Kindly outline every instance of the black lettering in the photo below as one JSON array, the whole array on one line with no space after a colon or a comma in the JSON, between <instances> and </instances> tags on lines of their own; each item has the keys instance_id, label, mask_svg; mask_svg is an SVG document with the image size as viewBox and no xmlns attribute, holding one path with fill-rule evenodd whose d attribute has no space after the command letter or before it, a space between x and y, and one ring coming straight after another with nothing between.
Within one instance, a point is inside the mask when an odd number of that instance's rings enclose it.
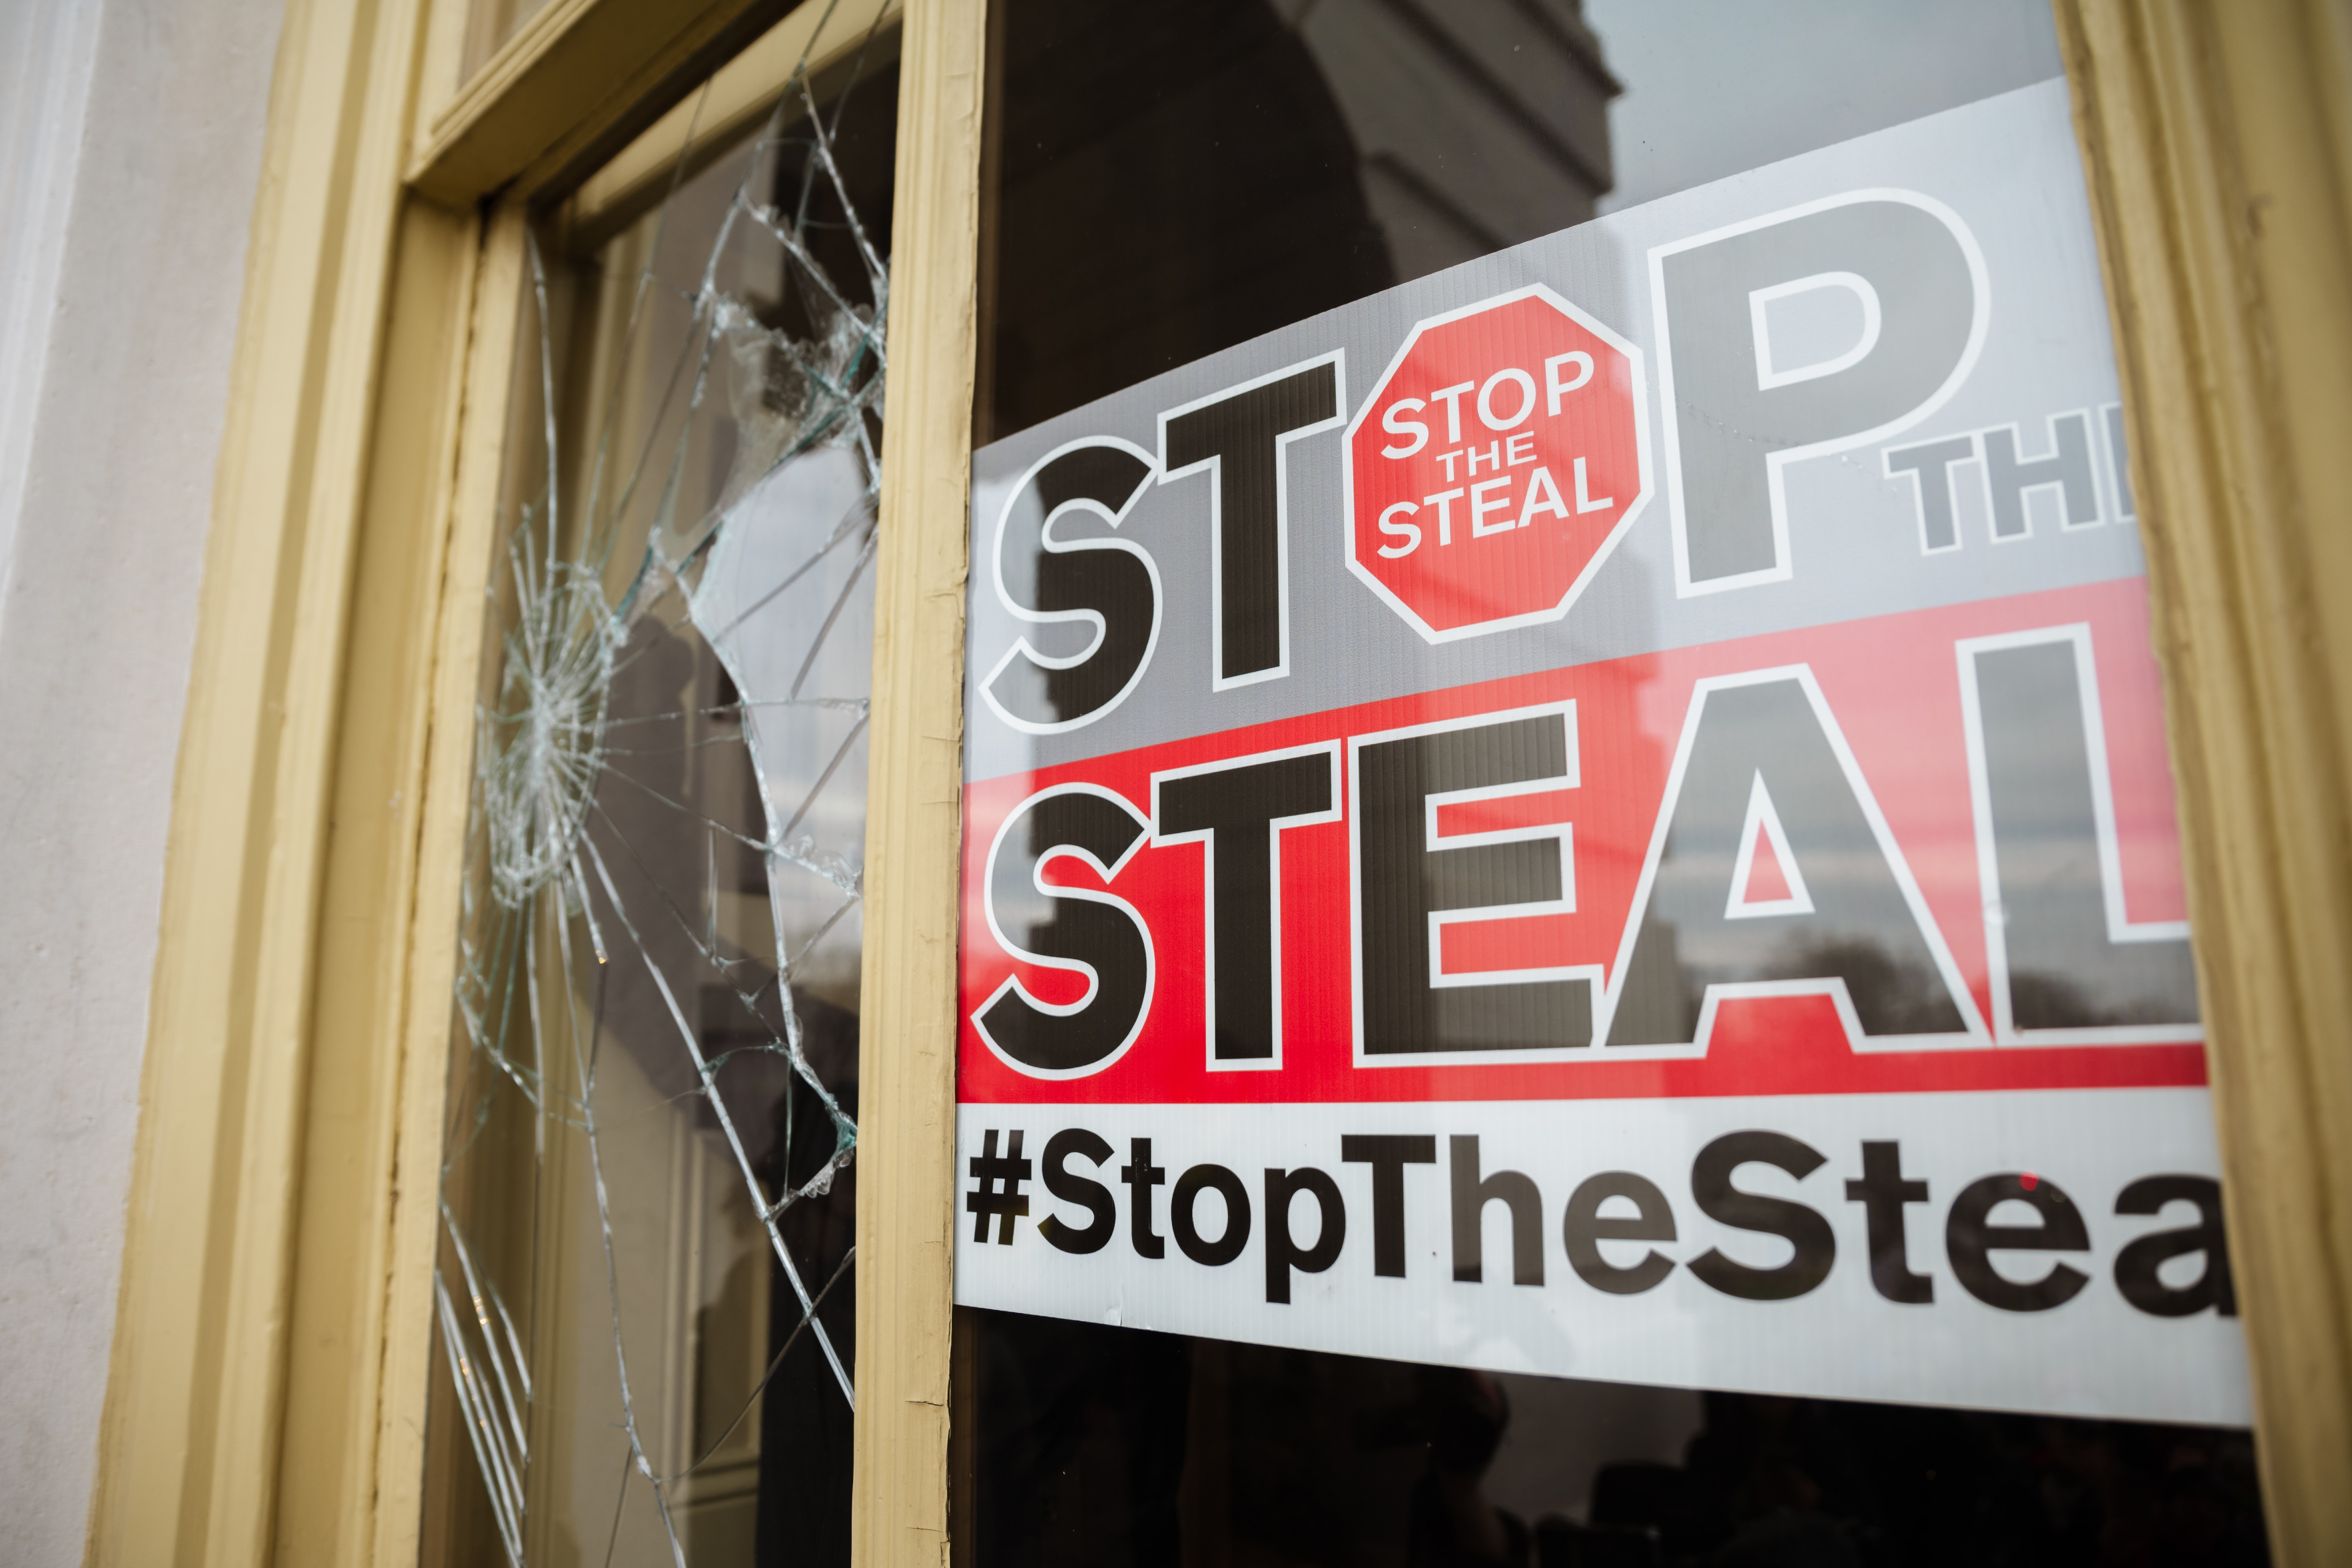
<instances>
[{"instance_id":1,"label":"black lettering","mask_svg":"<svg viewBox=\"0 0 2352 1568\"><path fill-rule=\"evenodd\" d=\"M1555 900L1564 896L1565 868L1554 837L1434 849L1427 840L1427 797L1477 787L1568 780L1570 766L1567 719L1554 713L1360 744L1354 757L1361 952L1360 1010L1363 1048L1370 1055L1478 1049L1527 1049L1587 1046L1591 1040L1592 992L1584 979L1438 985L1431 967L1429 916L1433 912Z\"/></svg>"},{"instance_id":2,"label":"black lettering","mask_svg":"<svg viewBox=\"0 0 2352 1568\"><path fill-rule=\"evenodd\" d=\"M1191 1167L1179 1177L1171 1194L1171 1226L1181 1250L1194 1262L1213 1267L1228 1264L1240 1255L1247 1242L1251 1226L1250 1205L1244 1184L1234 1172L1220 1165L1205 1163ZM1194 1207L1201 1192L1213 1188L1223 1201L1225 1215L1223 1233L1213 1241L1202 1239L1196 1227Z\"/></svg>"},{"instance_id":3,"label":"black lettering","mask_svg":"<svg viewBox=\"0 0 2352 1568\"><path fill-rule=\"evenodd\" d=\"M998 1245L1012 1245L1018 1217L1028 1215L1031 1202L1022 1190L1032 1172L1032 1162L1023 1154L1024 1130L1011 1130L1006 1151L999 1154L999 1129L985 1130L982 1152L969 1162L970 1173L976 1184L965 1198L965 1210L975 1215L974 1242L988 1242L991 1219L998 1220L996 1241Z\"/></svg>"},{"instance_id":4,"label":"black lettering","mask_svg":"<svg viewBox=\"0 0 2352 1568\"><path fill-rule=\"evenodd\" d=\"M1457 1282L1481 1282L1483 1276L1483 1215L1486 1204L1499 1200L1506 1205L1511 1223L1514 1284L1540 1286L1544 1281L1541 1201L1536 1184L1523 1173L1505 1170L1481 1179L1480 1138L1456 1135L1449 1138L1454 1278Z\"/></svg>"},{"instance_id":5,"label":"black lettering","mask_svg":"<svg viewBox=\"0 0 2352 1568\"><path fill-rule=\"evenodd\" d=\"M1052 1012L1034 1004L1017 981L1009 979L973 1017L993 1047L1013 1060L1035 1069L1068 1073L1107 1063L1140 1030L1151 992L1149 936L1130 909L1100 897L1047 889L1037 879L1047 860L1063 854L1085 857L1108 879L1144 839L1146 826L1124 802L1087 789L1064 786L1030 798L1003 826L990 855L985 885L989 917L1009 952L1032 962L1065 969L1090 966L1096 978L1092 993L1075 1013Z\"/></svg>"},{"instance_id":6,"label":"black lettering","mask_svg":"<svg viewBox=\"0 0 2352 1568\"><path fill-rule=\"evenodd\" d=\"M2110 900L2120 914L2121 889L2108 889L2100 849L2084 682L2093 678L2088 643L2059 631L2047 641L1971 651L2001 917L1988 932L2006 957L2005 1005L2014 1029L2192 1023L2200 1017L2192 954L2188 936L2140 931L2121 942L2111 925Z\"/></svg>"},{"instance_id":7,"label":"black lettering","mask_svg":"<svg viewBox=\"0 0 2352 1568\"><path fill-rule=\"evenodd\" d=\"M1956 1278L1977 1299L2003 1310L2024 1312L2049 1310L2073 1299L2089 1280L2085 1273L2058 1262L2041 1279L2026 1284L2011 1281L1993 1269L1989 1256L1995 1251L2082 1251L2089 1249L2087 1229L2078 1210L2066 1194L2047 1178L2013 1173L1984 1177L1965 1188L1952 1205L1946 1226L1947 1252ZM2021 1201L2035 1209L2040 1222L2032 1226L1994 1226L1986 1221L1996 1205L2010 1200Z\"/></svg>"},{"instance_id":8,"label":"black lettering","mask_svg":"<svg viewBox=\"0 0 2352 1568\"><path fill-rule=\"evenodd\" d=\"M1123 442L1102 438L1076 446L1043 461L1008 500L997 521L992 577L1000 604L1032 626L980 683L989 700L1014 721L1038 728L1076 725L1115 704L1139 678L1154 643L1160 611L1155 570L1148 552L1131 541L1097 537L1059 538L1053 524L1072 512L1087 512L1116 527L1152 479L1150 460ZM1082 626L1088 612L1101 621L1090 645L1067 647L1040 627ZM1052 646L1042 652L1030 644L1032 636L1045 636Z\"/></svg>"},{"instance_id":9,"label":"black lettering","mask_svg":"<svg viewBox=\"0 0 2352 1568\"><path fill-rule=\"evenodd\" d=\"M1273 1304L1291 1301L1291 1271L1319 1273L1330 1268L1343 1249L1346 1229L1344 1205L1336 1182L1321 1169L1307 1167L1290 1171L1269 1167L1265 1170L1266 1300ZM1302 1192L1315 1197L1319 1214L1317 1239L1312 1247L1299 1248L1290 1225L1291 1200Z\"/></svg>"},{"instance_id":10,"label":"black lettering","mask_svg":"<svg viewBox=\"0 0 2352 1568\"><path fill-rule=\"evenodd\" d=\"M1652 1248L1636 1263L1623 1268L1610 1263L1600 1251L1599 1241L1675 1241L1676 1230L1671 1207L1664 1194L1644 1177L1627 1172L1604 1172L1587 1178L1573 1192L1563 1214L1563 1238L1570 1261L1580 1279L1594 1288L1612 1294L1629 1295L1649 1290L1662 1281L1675 1265L1672 1259ZM1601 1216L1601 1206L1612 1198L1628 1199L1637 1210L1633 1217Z\"/></svg>"},{"instance_id":11,"label":"black lettering","mask_svg":"<svg viewBox=\"0 0 2352 1568\"><path fill-rule=\"evenodd\" d=\"M1374 1273L1380 1277L1402 1278L1405 1275L1404 1166L1408 1163L1435 1163L1434 1137L1428 1135L1347 1135L1341 1138L1342 1163L1364 1163L1371 1165L1374 1231Z\"/></svg>"},{"instance_id":12,"label":"black lettering","mask_svg":"<svg viewBox=\"0 0 2352 1568\"><path fill-rule=\"evenodd\" d=\"M1279 856L1276 834L1288 824L1333 812L1334 755L1328 749L1289 757L1240 761L1216 769L1154 779L1155 831L1159 841L1202 840L1210 962L1202 967L1209 994L1210 1055L1218 1061L1271 1061L1276 1058L1278 1023L1276 1005L1280 932L1273 927Z\"/></svg>"},{"instance_id":13,"label":"black lettering","mask_svg":"<svg viewBox=\"0 0 2352 1568\"><path fill-rule=\"evenodd\" d=\"M1750 1163L1767 1163L1801 1181L1826 1162L1824 1156L1799 1140L1771 1131L1748 1131L1718 1137L1702 1149L1694 1163L1691 1179L1694 1200L1703 1213L1725 1226L1783 1237L1792 1245L1793 1255L1788 1263L1769 1269L1740 1264L1713 1247L1687 1265L1694 1274L1717 1290L1747 1300L1779 1300L1797 1298L1818 1287L1830 1272L1835 1258L1835 1234L1822 1215L1801 1203L1738 1190L1730 1180L1739 1165Z\"/></svg>"},{"instance_id":14,"label":"black lettering","mask_svg":"<svg viewBox=\"0 0 2352 1568\"><path fill-rule=\"evenodd\" d=\"M1337 360L1325 360L1163 416L1160 425L1161 483L1206 468L1213 479L1215 681L1223 684L1287 667L1286 595L1283 580L1285 499L1281 492L1282 447L1292 438L1337 424L1341 417Z\"/></svg>"},{"instance_id":15,"label":"black lettering","mask_svg":"<svg viewBox=\"0 0 2352 1568\"><path fill-rule=\"evenodd\" d=\"M1903 1304L1926 1304L1934 1300L1933 1279L1910 1271L1907 1258L1906 1205L1928 1201L1928 1184L1902 1177L1899 1142L1891 1141L1863 1142L1863 1178L1845 1183L1846 1198L1864 1205L1871 1273L1874 1287L1885 1299Z\"/></svg>"},{"instance_id":16,"label":"black lettering","mask_svg":"<svg viewBox=\"0 0 2352 1568\"><path fill-rule=\"evenodd\" d=\"M1134 1250L1140 1258L1160 1259L1165 1254L1165 1240L1156 1231L1153 1220L1153 1189L1166 1181L1166 1169L1151 1163L1152 1140L1149 1138L1132 1139L1130 1163L1119 1170L1120 1180L1129 1186L1130 1240Z\"/></svg>"},{"instance_id":17,"label":"black lettering","mask_svg":"<svg viewBox=\"0 0 2352 1568\"><path fill-rule=\"evenodd\" d=\"M2162 1318L2189 1316L2212 1307L2222 1317L2237 1316L2220 1184L2205 1176L2169 1174L2141 1178L2126 1186L2117 1199L2117 1215L2139 1216L2158 1215L2169 1203L2187 1201L2198 1207L2199 1222L2193 1226L2152 1232L2129 1241L2117 1255L2114 1275L2121 1295L2136 1309ZM2197 1280L2178 1289L2162 1282L2158 1268L2168 1259L2201 1252L2205 1264Z\"/></svg>"},{"instance_id":18,"label":"black lettering","mask_svg":"<svg viewBox=\"0 0 2352 1568\"><path fill-rule=\"evenodd\" d=\"M1680 786L1661 806L1668 824L1611 1025L1610 1045L1695 1044L1706 989L1713 984L1769 981L1842 981L1864 1036L1875 1038L1962 1033L1968 1026L1960 1000L1895 872L1892 841L1882 841L1807 685L1792 675L1697 690ZM1738 881L1743 853L1776 820L1792 864L1780 868L1802 907L1745 907Z\"/></svg>"},{"instance_id":19,"label":"black lettering","mask_svg":"<svg viewBox=\"0 0 2352 1568\"><path fill-rule=\"evenodd\" d=\"M1084 1206L1093 1217L1085 1228L1073 1227L1056 1215L1048 1216L1038 1224L1038 1234L1058 1249L1074 1254L1088 1254L1100 1250L1109 1240L1116 1227L1116 1206L1108 1189L1102 1184L1066 1170L1066 1163L1073 1154L1098 1166L1113 1154L1109 1142L1084 1128L1068 1128L1055 1134L1046 1143L1041 1165L1045 1185L1055 1198Z\"/></svg>"}]
</instances>

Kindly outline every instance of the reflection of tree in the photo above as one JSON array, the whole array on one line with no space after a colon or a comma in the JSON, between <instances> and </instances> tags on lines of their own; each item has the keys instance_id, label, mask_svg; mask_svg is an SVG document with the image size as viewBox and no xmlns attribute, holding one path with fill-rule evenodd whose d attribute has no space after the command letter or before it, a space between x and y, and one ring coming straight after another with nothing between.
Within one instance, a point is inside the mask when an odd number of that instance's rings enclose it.
<instances>
[{"instance_id":1,"label":"reflection of tree","mask_svg":"<svg viewBox=\"0 0 2352 1568\"><path fill-rule=\"evenodd\" d=\"M2090 994L2081 984L2067 975L2049 970L2013 968L2010 975L2011 1015L2019 1028L2112 1027L2143 1025L2176 1025L2181 1022L2179 1002L2165 994L2133 996L2103 1005Z\"/></svg>"},{"instance_id":2,"label":"reflection of tree","mask_svg":"<svg viewBox=\"0 0 2352 1568\"><path fill-rule=\"evenodd\" d=\"M2078 984L2063 975L2047 971L2012 970L2010 978L2010 995L2013 1017L2029 1021L2030 1027L2073 1027L2092 1026L2125 1021L2113 1012L2096 1007Z\"/></svg>"},{"instance_id":3,"label":"reflection of tree","mask_svg":"<svg viewBox=\"0 0 2352 1568\"><path fill-rule=\"evenodd\" d=\"M1645 912L1641 942L1664 955L1664 962L1642 966L1623 975L1612 1037L1617 1040L1669 1037L1685 1042L1694 1038L1708 978L1694 970L1682 957L1677 924Z\"/></svg>"},{"instance_id":4,"label":"reflection of tree","mask_svg":"<svg viewBox=\"0 0 2352 1568\"><path fill-rule=\"evenodd\" d=\"M1952 1005L1941 976L1928 964L1901 961L1867 936L1841 936L1790 944L1786 956L1775 960L1761 977L1769 980L1797 980L1843 976L1856 1011L1874 1035L1944 1033L1952 1028Z\"/></svg>"},{"instance_id":5,"label":"reflection of tree","mask_svg":"<svg viewBox=\"0 0 2352 1568\"><path fill-rule=\"evenodd\" d=\"M1877 942L1861 935L1816 936L1785 942L1773 959L1755 973L1714 972L1683 962L1673 943L1677 933L1672 922L1652 918L1643 940L1665 944L1675 962L1647 970L1648 986L1639 984L1643 976L1632 977L1620 1005L1621 1017L1672 1017L1682 1040L1694 1037L1708 984L1739 981L1815 981L1842 977L1858 1016L1872 1035L1937 1034L1954 1028L1950 998L1940 974L1928 964L1901 961ZM1659 981L1671 973L1679 984L1671 996L1659 996Z\"/></svg>"}]
</instances>

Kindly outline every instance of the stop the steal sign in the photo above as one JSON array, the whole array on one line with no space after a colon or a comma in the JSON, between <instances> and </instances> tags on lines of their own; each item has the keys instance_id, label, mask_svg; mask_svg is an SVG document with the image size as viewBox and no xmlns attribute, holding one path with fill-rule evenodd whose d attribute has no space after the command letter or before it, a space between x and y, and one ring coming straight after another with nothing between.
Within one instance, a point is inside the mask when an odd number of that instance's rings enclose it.
<instances>
[{"instance_id":1,"label":"stop the steal sign","mask_svg":"<svg viewBox=\"0 0 2352 1568\"><path fill-rule=\"evenodd\" d=\"M959 1044L957 1300L972 1304L1187 1333L1595 1379L2182 1421L2242 1423L2248 1408L2160 702L2116 381L2063 85L2051 82L1679 195L1418 280L1160 376L982 450L973 467Z\"/></svg>"},{"instance_id":2,"label":"stop the steal sign","mask_svg":"<svg viewBox=\"0 0 2352 1568\"><path fill-rule=\"evenodd\" d=\"M1349 426L1343 470L1350 521L1349 566L1423 636L1435 642L1561 618L1649 500L1646 388L1641 351L1541 283L1419 322Z\"/></svg>"}]
</instances>

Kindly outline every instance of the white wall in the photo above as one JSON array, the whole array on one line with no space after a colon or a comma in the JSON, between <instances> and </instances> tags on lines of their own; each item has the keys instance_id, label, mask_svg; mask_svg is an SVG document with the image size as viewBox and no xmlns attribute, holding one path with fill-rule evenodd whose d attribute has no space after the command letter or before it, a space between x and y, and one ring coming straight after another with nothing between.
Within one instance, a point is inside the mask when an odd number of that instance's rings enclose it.
<instances>
[{"instance_id":1,"label":"white wall","mask_svg":"<svg viewBox=\"0 0 2352 1568\"><path fill-rule=\"evenodd\" d=\"M282 0L0 0L0 1563L67 1564L80 1561L114 1314L172 788L189 673L197 596Z\"/></svg>"}]
</instances>

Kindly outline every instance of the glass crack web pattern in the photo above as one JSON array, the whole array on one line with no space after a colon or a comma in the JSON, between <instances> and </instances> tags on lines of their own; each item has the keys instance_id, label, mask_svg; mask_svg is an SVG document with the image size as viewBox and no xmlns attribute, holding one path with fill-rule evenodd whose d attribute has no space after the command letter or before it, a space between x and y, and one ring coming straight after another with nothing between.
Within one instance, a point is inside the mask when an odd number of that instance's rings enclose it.
<instances>
[{"instance_id":1,"label":"glass crack web pattern","mask_svg":"<svg viewBox=\"0 0 2352 1568\"><path fill-rule=\"evenodd\" d=\"M890 6L826 9L780 104L751 134L689 136L651 211L600 235L557 214L533 229L487 661L478 704L448 1124L439 1179L435 1373L424 1554L428 1562L709 1563L845 1561L854 1364L854 1226L860 909L896 68ZM718 96L709 86L688 108L698 129Z\"/></svg>"}]
</instances>

